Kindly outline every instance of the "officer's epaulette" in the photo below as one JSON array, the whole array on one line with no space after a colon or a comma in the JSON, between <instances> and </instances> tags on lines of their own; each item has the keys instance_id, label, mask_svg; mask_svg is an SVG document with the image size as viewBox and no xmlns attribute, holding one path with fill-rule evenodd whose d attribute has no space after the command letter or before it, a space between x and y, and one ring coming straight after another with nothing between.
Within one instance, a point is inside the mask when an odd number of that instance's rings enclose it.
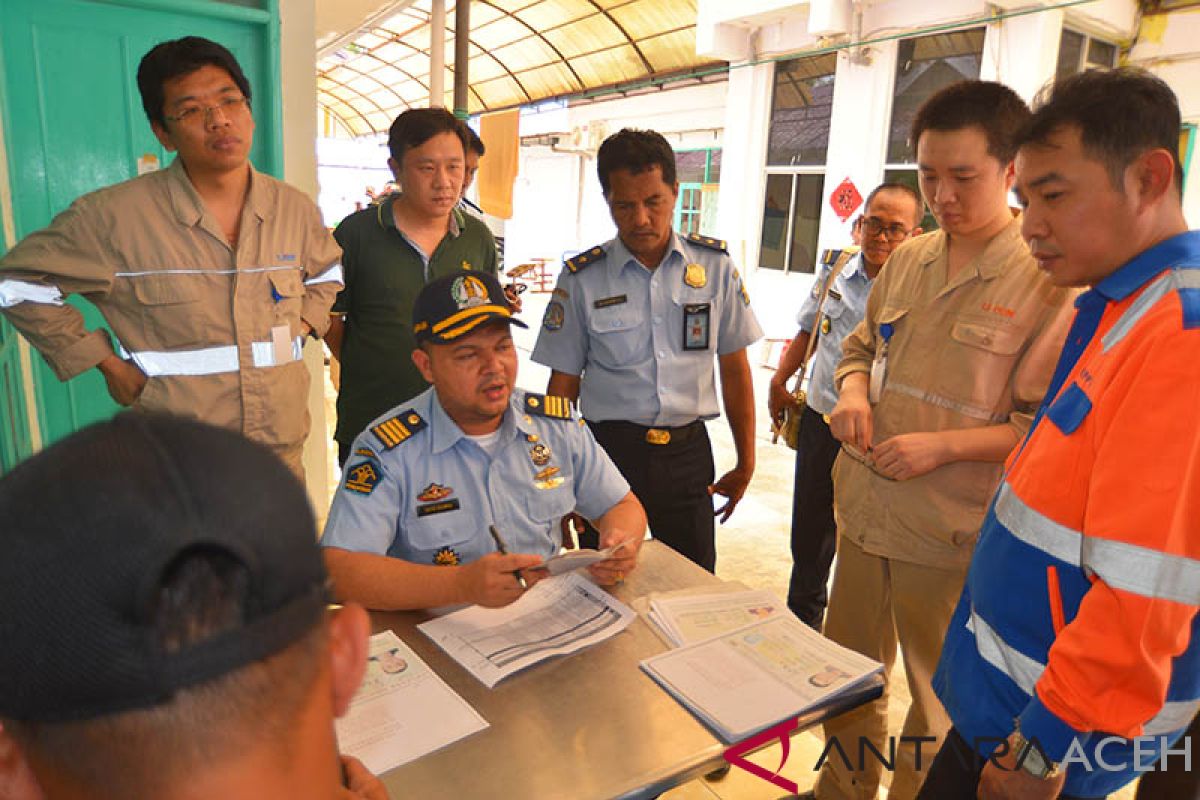
<instances>
[{"instance_id":1,"label":"officer's epaulette","mask_svg":"<svg viewBox=\"0 0 1200 800\"><path fill-rule=\"evenodd\" d=\"M727 254L726 241L717 239L699 234L695 233L691 233L686 236L687 241L705 248L712 249Z\"/></svg>"},{"instance_id":2,"label":"officer's epaulette","mask_svg":"<svg viewBox=\"0 0 1200 800\"><path fill-rule=\"evenodd\" d=\"M527 414L564 420L572 420L571 403L567 398L553 395L527 394L524 403L525 410Z\"/></svg>"},{"instance_id":3,"label":"officer's epaulette","mask_svg":"<svg viewBox=\"0 0 1200 800\"><path fill-rule=\"evenodd\" d=\"M824 266L831 266L840 258L845 254L851 257L858 254L861 248L857 246L852 246L842 249L828 249L823 251L820 262Z\"/></svg>"},{"instance_id":4,"label":"officer's epaulette","mask_svg":"<svg viewBox=\"0 0 1200 800\"><path fill-rule=\"evenodd\" d=\"M405 410L382 422L371 427L370 430L382 445L384 450L390 450L411 437L415 433L425 428L428 424L417 413L411 410Z\"/></svg>"},{"instance_id":5,"label":"officer's epaulette","mask_svg":"<svg viewBox=\"0 0 1200 800\"><path fill-rule=\"evenodd\" d=\"M571 273L575 273L592 264L603 260L605 256L604 250L599 246L595 246L565 261L564 264Z\"/></svg>"}]
</instances>

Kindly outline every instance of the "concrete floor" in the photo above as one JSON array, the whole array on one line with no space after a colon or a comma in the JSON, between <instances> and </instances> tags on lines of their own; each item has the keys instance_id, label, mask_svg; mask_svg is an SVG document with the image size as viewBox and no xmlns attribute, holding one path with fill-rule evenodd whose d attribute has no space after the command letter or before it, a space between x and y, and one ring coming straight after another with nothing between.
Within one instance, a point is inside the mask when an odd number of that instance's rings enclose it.
<instances>
[{"instance_id":1,"label":"concrete floor","mask_svg":"<svg viewBox=\"0 0 1200 800\"><path fill-rule=\"evenodd\" d=\"M717 576L774 592L781 600L786 598L791 562L789 542L794 453L782 444L772 444L766 409L767 385L774 371L768 361L777 361L781 349L760 341L748 351L755 384L757 459L755 474L745 496L728 522L717 529ZM785 794L783 790L741 769L732 769L722 780L695 780L663 795L664 800L774 800ZM756 752L750 760L796 783L801 793L811 788L817 776L813 768L820 756L823 744L818 730L795 735L785 764L778 744ZM550 370L528 360L549 295L525 292L522 317L530 326L529 330L513 329L520 357L518 385L531 391L544 392ZM902 664L899 657L890 677L889 731L897 737L910 700ZM723 418L709 423L718 477L732 467L736 459L729 427ZM336 392L328 381L326 395L331 438L335 415ZM330 487L337 487L336 448L331 454ZM1133 785L1111 796L1110 800L1133 800ZM774 325L763 324L771 336L787 326L774 319ZM881 797L890 781L885 772Z\"/></svg>"}]
</instances>

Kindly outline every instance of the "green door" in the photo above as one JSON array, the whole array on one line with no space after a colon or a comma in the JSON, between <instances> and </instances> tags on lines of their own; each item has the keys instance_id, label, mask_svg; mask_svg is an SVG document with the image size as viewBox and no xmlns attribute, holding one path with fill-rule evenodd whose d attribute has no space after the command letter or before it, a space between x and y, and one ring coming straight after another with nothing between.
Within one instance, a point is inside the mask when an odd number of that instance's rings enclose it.
<instances>
[{"instance_id":1,"label":"green door","mask_svg":"<svg viewBox=\"0 0 1200 800\"><path fill-rule=\"evenodd\" d=\"M222 43L236 55L252 85L256 120L255 145L250 157L258 168L277 175L281 172L278 95L278 14L276 0L263 0L262 8L247 8L247 3L197 2L186 0L114 0L0 0L0 66L0 121L4 126L17 238L42 227L81 194L137 175L139 158L152 153L164 167L171 158L155 140L142 110L134 76L142 55L160 41L196 34ZM38 419L45 444L118 410L96 369L62 384L35 352L34 379ZM11 329L0 328L0 407L5 418L23 412L21 391L7 382L18 366ZM22 416L0 427L0 471L30 452ZM89 302L73 297L90 328L103 326L103 318Z\"/></svg>"}]
</instances>

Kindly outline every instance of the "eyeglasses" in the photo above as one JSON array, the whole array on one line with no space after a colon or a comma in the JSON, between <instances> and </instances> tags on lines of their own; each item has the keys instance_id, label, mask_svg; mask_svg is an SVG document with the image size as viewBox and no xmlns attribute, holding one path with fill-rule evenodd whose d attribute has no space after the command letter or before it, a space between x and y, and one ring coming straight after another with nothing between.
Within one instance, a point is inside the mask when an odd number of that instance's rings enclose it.
<instances>
[{"instance_id":1,"label":"eyeglasses","mask_svg":"<svg viewBox=\"0 0 1200 800\"><path fill-rule=\"evenodd\" d=\"M176 115L164 115L165 120L187 124L203 124L207 123L212 113L219 110L223 117L230 118L238 116L249 109L249 98L238 96L222 98L217 104L209 106L194 105L185 108Z\"/></svg>"},{"instance_id":2,"label":"eyeglasses","mask_svg":"<svg viewBox=\"0 0 1200 800\"><path fill-rule=\"evenodd\" d=\"M862 227L865 234L869 237L876 237L881 233L885 233L888 240L893 241L898 241L904 239L910 234L911 230L898 223L890 225L884 225L879 219L872 217L864 217L862 220Z\"/></svg>"}]
</instances>

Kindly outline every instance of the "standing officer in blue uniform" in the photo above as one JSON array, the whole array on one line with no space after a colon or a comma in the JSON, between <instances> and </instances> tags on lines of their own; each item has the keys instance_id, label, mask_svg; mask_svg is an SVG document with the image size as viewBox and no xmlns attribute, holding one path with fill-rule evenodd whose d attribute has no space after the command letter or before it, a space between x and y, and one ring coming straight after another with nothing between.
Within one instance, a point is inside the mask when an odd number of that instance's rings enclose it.
<instances>
[{"instance_id":1,"label":"standing officer in blue uniform","mask_svg":"<svg viewBox=\"0 0 1200 800\"><path fill-rule=\"evenodd\" d=\"M613 583L634 568L646 526L646 515L618 471L564 398L513 392L518 363L509 325L526 326L514 317L496 278L484 272L462 270L436 279L421 289L413 308L413 329L418 346L411 357L431 388L372 422L354 443L324 531L325 558L338 598L379 609L425 608L460 603L501 606L518 599L527 584L546 574L532 568L558 552L561 543L560 520L574 509L595 521L603 548L626 542L616 556L589 568L601 583Z\"/></svg>"},{"instance_id":2,"label":"standing officer in blue uniform","mask_svg":"<svg viewBox=\"0 0 1200 800\"><path fill-rule=\"evenodd\" d=\"M753 388L745 348L762 336L741 279L721 241L698 235L679 236L670 228L678 191L673 150L658 132L625 129L605 140L598 152L598 175L619 237L567 261L546 312L532 359L553 369L547 393L577 400L597 439L618 466L647 511L652 535L711 572L716 560L711 495L720 494L728 501L717 513L727 520L744 493L755 467ZM717 481L705 421L719 416L713 369L714 354L719 364L723 399L737 453L737 465Z\"/></svg>"}]
</instances>

